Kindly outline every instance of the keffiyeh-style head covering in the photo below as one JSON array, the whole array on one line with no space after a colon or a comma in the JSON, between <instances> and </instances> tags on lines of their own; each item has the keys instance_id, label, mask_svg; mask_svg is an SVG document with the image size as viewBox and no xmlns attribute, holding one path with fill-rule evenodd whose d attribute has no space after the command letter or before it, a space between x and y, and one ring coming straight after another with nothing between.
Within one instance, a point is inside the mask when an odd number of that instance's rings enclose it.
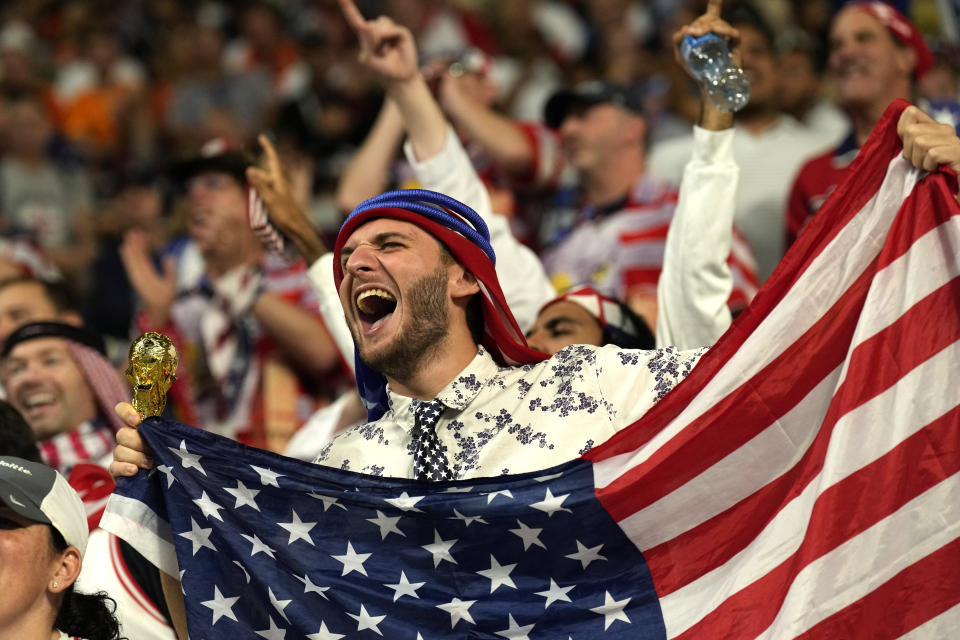
<instances>
[{"instance_id":1,"label":"keffiyeh-style head covering","mask_svg":"<svg viewBox=\"0 0 960 640\"><path fill-rule=\"evenodd\" d=\"M346 241L357 228L373 219L386 218L409 222L425 230L444 244L457 261L475 276L479 284L484 324L483 345L501 365L514 365L543 361L547 356L528 347L525 339L505 301L495 270L495 255L490 242L489 230L480 216L468 206L448 196L426 189L391 191L361 203L350 215L340 230L334 250L334 277L338 289L343 279L339 256ZM358 389L368 411L371 422L382 416L387 407L385 377L364 363L356 354L356 373Z\"/></svg>"}]
</instances>

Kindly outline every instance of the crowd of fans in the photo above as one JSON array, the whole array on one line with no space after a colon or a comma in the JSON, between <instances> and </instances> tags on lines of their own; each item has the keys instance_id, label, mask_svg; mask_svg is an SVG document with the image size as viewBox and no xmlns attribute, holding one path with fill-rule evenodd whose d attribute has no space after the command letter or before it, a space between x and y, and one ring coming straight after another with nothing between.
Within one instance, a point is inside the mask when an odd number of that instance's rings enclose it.
<instances>
[{"instance_id":1,"label":"crowd of fans","mask_svg":"<svg viewBox=\"0 0 960 640\"><path fill-rule=\"evenodd\" d=\"M105 470L121 422L112 407L131 395L121 375L131 337L151 329L170 335L183 357L168 411L181 420L257 446L313 460L327 438L366 417L353 388L352 343L333 324L319 273L333 272L326 254L344 217L361 202L390 188L443 187L469 194L474 171L482 182L480 213L499 214L490 228L506 299L533 348L550 353L577 342L636 348L706 346L750 300L843 174L887 103L900 96L920 105L941 122L960 125L960 59L949 14L936 0L869 4L853 14L832 1L758 0L726 3L723 16L738 32L742 66L751 82L751 101L734 119L733 152L741 171L731 197L736 224L727 262L733 282L720 324L705 332L669 333L658 292L667 234L687 162L701 152L693 124L702 122L700 90L675 59L673 34L703 12L703 3L656 0L373 0L357 3L365 16L385 15L413 33L415 61L433 99L413 98L403 71L378 69L358 55L357 32L333 1L188 2L181 0L5 2L0 11L0 381L12 406L0 406L0 454L36 458L33 443L4 432L19 409L32 429L43 462L69 477L86 504L91 532L88 554L119 555L129 575L85 573L78 584L107 590L126 579L159 590L159 576L136 552L95 525L112 482ZM119 602L129 637L174 637L165 602ZM381 291L360 310L375 317L392 301Z\"/></svg>"}]
</instances>

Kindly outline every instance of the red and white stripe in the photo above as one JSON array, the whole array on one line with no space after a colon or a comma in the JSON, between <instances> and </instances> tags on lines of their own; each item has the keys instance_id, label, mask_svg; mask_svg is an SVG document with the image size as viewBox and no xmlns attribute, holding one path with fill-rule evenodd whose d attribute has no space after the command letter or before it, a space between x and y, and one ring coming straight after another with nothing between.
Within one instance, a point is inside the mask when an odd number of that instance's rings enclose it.
<instances>
[{"instance_id":1,"label":"red and white stripe","mask_svg":"<svg viewBox=\"0 0 960 640\"><path fill-rule=\"evenodd\" d=\"M926 177L901 157L895 125L905 102L890 107L843 184L828 201L754 301L753 305L701 361L688 378L634 427L586 456L593 460L598 497L644 553L657 589L669 638L747 639L820 638L949 638L960 629L960 359L960 214L952 178L943 172Z\"/></svg>"}]
</instances>

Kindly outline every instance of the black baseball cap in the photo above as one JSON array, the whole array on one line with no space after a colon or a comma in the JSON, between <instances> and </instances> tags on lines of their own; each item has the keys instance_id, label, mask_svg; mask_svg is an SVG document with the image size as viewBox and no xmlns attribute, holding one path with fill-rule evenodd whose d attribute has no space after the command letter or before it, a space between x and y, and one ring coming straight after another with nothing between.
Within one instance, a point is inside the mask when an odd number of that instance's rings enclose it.
<instances>
[{"instance_id":1,"label":"black baseball cap","mask_svg":"<svg viewBox=\"0 0 960 640\"><path fill-rule=\"evenodd\" d=\"M554 93L547 102L544 109L544 121L549 127L557 129L570 112L575 109L582 109L601 104L615 104L628 111L638 114L643 114L642 102L638 93L620 85L599 81L590 81L578 84L574 87L561 89Z\"/></svg>"}]
</instances>

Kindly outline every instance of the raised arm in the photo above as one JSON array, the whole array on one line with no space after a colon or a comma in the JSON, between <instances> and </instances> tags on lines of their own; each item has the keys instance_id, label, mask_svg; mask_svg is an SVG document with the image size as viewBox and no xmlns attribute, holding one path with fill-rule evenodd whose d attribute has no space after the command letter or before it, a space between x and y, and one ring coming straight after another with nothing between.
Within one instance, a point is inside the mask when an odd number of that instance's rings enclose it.
<instances>
[{"instance_id":1,"label":"raised arm","mask_svg":"<svg viewBox=\"0 0 960 640\"><path fill-rule=\"evenodd\" d=\"M736 191L739 171L733 157L733 114L718 111L701 90L701 113L699 125L694 127L694 147L692 156L684 171L677 207L667 236L663 266L658 287L657 345L687 349L712 345L729 327L732 318L727 303L733 287L733 279L727 260L731 250ZM719 18L721 2L715 0L709 3L706 13L691 24L680 29L674 36L675 53L680 63L679 45L686 34L699 36L711 31L727 38L734 46L734 60L739 61L737 45L738 32Z\"/></svg>"},{"instance_id":2,"label":"raised arm","mask_svg":"<svg viewBox=\"0 0 960 640\"><path fill-rule=\"evenodd\" d=\"M386 99L372 128L344 170L337 185L336 198L337 205L342 211L349 212L363 201L380 193L386 189L391 165L403 140L404 130L400 115L392 100Z\"/></svg>"},{"instance_id":3,"label":"raised arm","mask_svg":"<svg viewBox=\"0 0 960 640\"><path fill-rule=\"evenodd\" d=\"M441 76L438 94L442 108L457 129L470 139L480 145L487 155L502 169L515 175L527 175L532 172L534 161L533 150L527 138L515 121L501 114L479 101L472 99L463 89L464 78L447 72Z\"/></svg>"}]
</instances>

